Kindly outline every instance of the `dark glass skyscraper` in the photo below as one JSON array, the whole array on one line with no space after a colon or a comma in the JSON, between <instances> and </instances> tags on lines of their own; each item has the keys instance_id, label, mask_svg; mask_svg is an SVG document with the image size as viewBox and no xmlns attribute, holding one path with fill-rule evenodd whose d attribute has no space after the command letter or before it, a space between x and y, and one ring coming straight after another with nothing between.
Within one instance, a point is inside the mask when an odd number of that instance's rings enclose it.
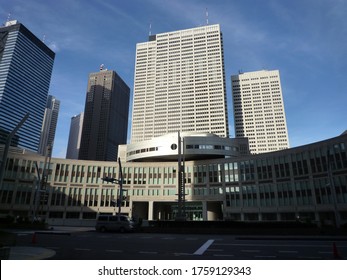
<instances>
[{"instance_id":1,"label":"dark glass skyscraper","mask_svg":"<svg viewBox=\"0 0 347 280\"><path fill-rule=\"evenodd\" d=\"M101 68L100 72L90 73L88 84L88 88L85 105L84 118L82 132L79 155L79 159L84 160L117 161L118 153L118 145L122 144L126 144L130 96L130 89L115 71L105 70Z\"/></svg>"},{"instance_id":2,"label":"dark glass skyscraper","mask_svg":"<svg viewBox=\"0 0 347 280\"><path fill-rule=\"evenodd\" d=\"M42 124L46 105L55 53L50 49L24 26L16 21L10 21L0 28L0 144L5 143L7 135L12 131L21 120L26 113L29 113L29 117L14 137L11 145L23 147L34 151L38 151Z\"/></svg>"}]
</instances>

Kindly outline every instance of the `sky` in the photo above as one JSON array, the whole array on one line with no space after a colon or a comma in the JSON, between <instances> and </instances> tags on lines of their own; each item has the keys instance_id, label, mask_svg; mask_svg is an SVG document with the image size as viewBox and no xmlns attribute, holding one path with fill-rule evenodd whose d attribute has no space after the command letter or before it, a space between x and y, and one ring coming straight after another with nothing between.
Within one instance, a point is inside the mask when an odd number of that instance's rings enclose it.
<instances>
[{"instance_id":1,"label":"sky","mask_svg":"<svg viewBox=\"0 0 347 280\"><path fill-rule=\"evenodd\" d=\"M136 44L147 41L149 33L154 34L186 29L206 25L207 21L206 14L207 10L209 24L220 24L223 35L226 84L230 132L230 136L234 137L234 132L230 77L240 71L279 70L280 74L290 145L296 147L341 135L347 128L347 1L341 0L149 0L0 0L0 24L16 19L47 44L56 54L49 93L60 100L61 104L52 157L65 158L69 133L71 117L83 112L89 73L98 72L100 65L104 64L107 69L116 71L128 85L133 95L133 87ZM128 138L130 139L131 111L130 110Z\"/></svg>"}]
</instances>

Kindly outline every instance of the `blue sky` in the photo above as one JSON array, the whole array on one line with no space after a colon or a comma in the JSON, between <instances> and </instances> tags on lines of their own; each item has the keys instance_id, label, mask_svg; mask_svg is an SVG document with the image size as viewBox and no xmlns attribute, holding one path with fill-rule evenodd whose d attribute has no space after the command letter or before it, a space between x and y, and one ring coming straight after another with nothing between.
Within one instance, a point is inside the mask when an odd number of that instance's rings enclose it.
<instances>
[{"instance_id":1,"label":"blue sky","mask_svg":"<svg viewBox=\"0 0 347 280\"><path fill-rule=\"evenodd\" d=\"M0 0L0 20L3 24L9 16L10 20L17 19L54 50L56 54L49 93L61 100L61 106L53 152L54 157L65 158L71 117L83 111L89 73L98 71L101 64L111 70L115 70L129 86L132 94L134 73L136 43L147 41L150 24L152 34L172 31L206 25L206 8L209 24L220 23L223 34L226 82L229 111L230 135L234 136L233 118L232 113L230 76L240 71L280 70L289 136L291 148L337 136L347 129L347 1L342 0L209 0L60 0Z\"/></svg>"}]
</instances>

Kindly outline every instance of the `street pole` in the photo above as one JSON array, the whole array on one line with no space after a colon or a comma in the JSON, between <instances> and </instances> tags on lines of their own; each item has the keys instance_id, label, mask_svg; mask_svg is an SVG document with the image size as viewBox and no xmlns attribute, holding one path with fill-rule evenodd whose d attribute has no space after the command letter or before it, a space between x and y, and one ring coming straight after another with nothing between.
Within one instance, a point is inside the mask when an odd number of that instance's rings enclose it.
<instances>
[{"instance_id":1,"label":"street pole","mask_svg":"<svg viewBox=\"0 0 347 280\"><path fill-rule=\"evenodd\" d=\"M118 215L122 214L121 213L121 208L123 197L123 176L121 162L120 158L118 158L119 170L119 178L118 182L119 186L119 197L118 204L119 202L118 209Z\"/></svg>"},{"instance_id":2,"label":"street pole","mask_svg":"<svg viewBox=\"0 0 347 280\"><path fill-rule=\"evenodd\" d=\"M108 177L104 177L100 179L103 181L105 181L116 185L117 183L119 186L119 194L117 195L118 199L116 199L116 203L115 207L118 206L118 213L116 214L120 215L121 213L121 209L123 198L123 176L121 162L120 158L118 158L119 174L119 178L117 179Z\"/></svg>"},{"instance_id":3,"label":"street pole","mask_svg":"<svg viewBox=\"0 0 347 280\"><path fill-rule=\"evenodd\" d=\"M5 170L6 163L10 145L11 143L12 138L15 134L21 127L27 119L29 117L29 113L26 113L24 117L22 119L11 132L7 137L4 149L1 165L0 172L0 186L2 185L3 181L4 174Z\"/></svg>"},{"instance_id":4,"label":"street pole","mask_svg":"<svg viewBox=\"0 0 347 280\"><path fill-rule=\"evenodd\" d=\"M185 177L185 171L184 160L182 157L182 151L181 146L183 142L183 149L184 147L184 141L182 141L180 134L180 132L178 132L178 209L177 220L184 220L186 219L185 212L185 181L184 183Z\"/></svg>"}]
</instances>

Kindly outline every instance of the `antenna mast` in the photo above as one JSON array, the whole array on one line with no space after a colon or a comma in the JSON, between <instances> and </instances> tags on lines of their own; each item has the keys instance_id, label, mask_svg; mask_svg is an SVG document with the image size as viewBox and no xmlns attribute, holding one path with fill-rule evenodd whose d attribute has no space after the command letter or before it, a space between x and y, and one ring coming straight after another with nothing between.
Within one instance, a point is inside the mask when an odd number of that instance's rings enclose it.
<instances>
[{"instance_id":1,"label":"antenna mast","mask_svg":"<svg viewBox=\"0 0 347 280\"><path fill-rule=\"evenodd\" d=\"M208 10L206 7L206 25L210 24L209 23L208 16Z\"/></svg>"}]
</instances>

